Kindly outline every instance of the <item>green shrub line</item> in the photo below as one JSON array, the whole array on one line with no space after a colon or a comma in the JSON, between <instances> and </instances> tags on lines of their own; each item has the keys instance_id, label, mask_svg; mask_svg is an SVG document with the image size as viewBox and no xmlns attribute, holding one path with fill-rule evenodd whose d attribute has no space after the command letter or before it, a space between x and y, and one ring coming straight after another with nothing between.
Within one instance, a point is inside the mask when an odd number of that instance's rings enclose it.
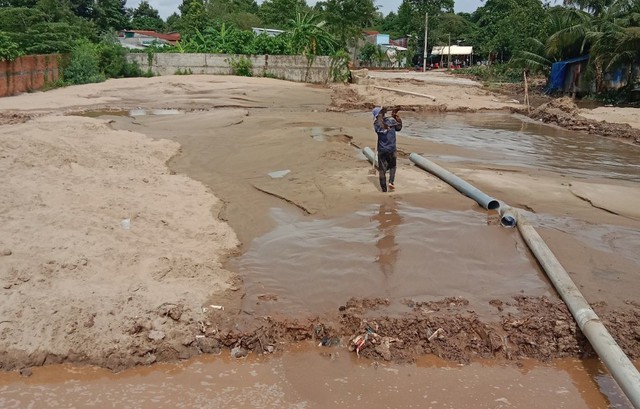
<instances>
[{"instance_id":1,"label":"green shrub line","mask_svg":"<svg viewBox=\"0 0 640 409\"><path fill-rule=\"evenodd\" d=\"M239 58L232 58L227 60L230 66L233 75L249 77L253 77L253 65L250 59L244 56L240 56Z\"/></svg>"}]
</instances>

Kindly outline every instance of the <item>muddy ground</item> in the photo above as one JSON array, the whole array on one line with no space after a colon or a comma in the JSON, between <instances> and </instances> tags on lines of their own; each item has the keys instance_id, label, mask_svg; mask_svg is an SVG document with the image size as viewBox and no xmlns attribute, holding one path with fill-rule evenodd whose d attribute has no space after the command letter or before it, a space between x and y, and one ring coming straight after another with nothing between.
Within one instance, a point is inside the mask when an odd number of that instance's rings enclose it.
<instances>
[{"instance_id":1,"label":"muddy ground","mask_svg":"<svg viewBox=\"0 0 640 409\"><path fill-rule=\"evenodd\" d=\"M205 76L121 80L0 99L0 169L7 177L1 189L0 289L0 368L7 370L61 362L87 363L114 369L228 351L238 358L250 352L273 353L284 343L311 339L329 348L348 348L363 340L359 354L373 359L409 361L424 353L466 363L477 357L514 360L522 358L590 357L594 353L551 287L545 297L518 293L483 304L456 295L425 301L404 298L402 313L388 313L391 300L361 297L354 282L352 299L326 300L332 313L280 315L277 296L263 295L270 314L256 314L246 307L244 278L233 271L233 260L247 249L251 242L275 227L268 210L281 206L309 218L329 218L353 212L382 198L369 164L356 156L358 148L374 145L368 109L378 104L403 106L407 120L419 112L466 112L521 109L507 96L494 94L478 86L434 79L435 83L371 78L364 84L325 87L263 79ZM454 165L458 174L513 205L543 213L575 217L588 223L640 228L633 211L637 193L625 194L621 204L606 203L609 196L635 189L635 184L595 178L582 185L581 199L563 179L543 171ZM562 231L542 228L541 233L570 272L622 348L633 359L640 359L640 301L637 297L637 264L587 249ZM393 196L406 203L430 209L483 211L442 182L418 170L401 157L399 171L404 185ZM480 155L469 150L414 140L400 140L400 153L431 151L437 154ZM373 89L373 83L435 95L436 101ZM587 122L560 120L553 105L534 114L562 126L582 126ZM181 109L178 116L127 116L128 109ZM603 266L619 273L617 280L586 273ZM290 169L291 175L281 180L268 177L268 172ZM586 131L597 134L603 126L591 121ZM576 111L563 102L560 111L574 117ZM99 110L99 118L70 115ZM639 128L629 128L629 138L637 140Z\"/></svg>"}]
</instances>

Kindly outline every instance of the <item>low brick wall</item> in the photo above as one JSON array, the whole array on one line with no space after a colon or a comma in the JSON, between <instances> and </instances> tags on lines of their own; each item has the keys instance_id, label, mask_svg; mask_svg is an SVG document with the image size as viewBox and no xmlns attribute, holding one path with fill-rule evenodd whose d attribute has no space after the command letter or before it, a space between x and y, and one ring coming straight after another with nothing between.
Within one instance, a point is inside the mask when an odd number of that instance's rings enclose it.
<instances>
[{"instance_id":1,"label":"low brick wall","mask_svg":"<svg viewBox=\"0 0 640 409\"><path fill-rule=\"evenodd\" d=\"M20 57L13 61L0 61L0 97L13 95L24 92L36 90L43 88L45 84L57 81L60 75L58 54L49 54L45 55L32 55Z\"/></svg>"},{"instance_id":2,"label":"low brick wall","mask_svg":"<svg viewBox=\"0 0 640 409\"><path fill-rule=\"evenodd\" d=\"M308 68L308 59L303 56L261 55L245 56L221 54L168 53L161 53L155 54L150 68L147 54L133 53L128 55L129 61L136 61L144 72L149 68L157 75L172 75L178 72L189 72L193 74L204 74L227 75L233 74L229 61L243 57L248 58L252 63L254 76L271 76L282 79L299 82L324 83L329 82L330 57L324 56L317 57L312 65Z\"/></svg>"}]
</instances>

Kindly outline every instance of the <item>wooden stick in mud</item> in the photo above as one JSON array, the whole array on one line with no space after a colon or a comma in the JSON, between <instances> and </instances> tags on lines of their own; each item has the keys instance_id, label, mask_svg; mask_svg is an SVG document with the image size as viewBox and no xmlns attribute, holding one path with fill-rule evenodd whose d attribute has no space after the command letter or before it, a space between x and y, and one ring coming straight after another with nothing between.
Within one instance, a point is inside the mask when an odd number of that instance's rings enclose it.
<instances>
[{"instance_id":1,"label":"wooden stick in mud","mask_svg":"<svg viewBox=\"0 0 640 409\"><path fill-rule=\"evenodd\" d=\"M530 114L530 105L528 89L527 70L524 70L523 77L524 75L524 90L525 94L524 99L524 103L525 103L527 107L527 110Z\"/></svg>"},{"instance_id":2,"label":"wooden stick in mud","mask_svg":"<svg viewBox=\"0 0 640 409\"><path fill-rule=\"evenodd\" d=\"M428 98L436 102L436 98L432 96L424 94L409 91L405 91L403 90L384 87L378 86L372 86L377 89L390 91L399 93L404 94L422 97Z\"/></svg>"}]
</instances>

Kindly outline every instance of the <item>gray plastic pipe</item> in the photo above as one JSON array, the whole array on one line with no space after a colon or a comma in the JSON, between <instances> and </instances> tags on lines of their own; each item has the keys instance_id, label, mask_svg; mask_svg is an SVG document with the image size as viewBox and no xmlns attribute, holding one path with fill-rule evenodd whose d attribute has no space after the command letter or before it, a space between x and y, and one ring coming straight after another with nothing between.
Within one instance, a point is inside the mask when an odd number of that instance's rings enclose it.
<instances>
[{"instance_id":1,"label":"gray plastic pipe","mask_svg":"<svg viewBox=\"0 0 640 409\"><path fill-rule=\"evenodd\" d=\"M365 156L369 161L373 165L377 167L377 157L375 153L372 149L368 147L363 147L362 151Z\"/></svg>"},{"instance_id":2,"label":"gray plastic pipe","mask_svg":"<svg viewBox=\"0 0 640 409\"><path fill-rule=\"evenodd\" d=\"M471 198L484 208L490 210L494 210L500 208L500 203L495 199L489 196L465 181L431 161L415 153L411 153L409 159L420 168L433 174L454 187L458 191Z\"/></svg>"},{"instance_id":3,"label":"gray plastic pipe","mask_svg":"<svg viewBox=\"0 0 640 409\"><path fill-rule=\"evenodd\" d=\"M633 364L609 333L596 314L582 295L565 270L537 232L519 212L517 216L519 230L525 241L571 312L579 327L611 374L630 401L635 409L640 409L640 374Z\"/></svg>"}]
</instances>

